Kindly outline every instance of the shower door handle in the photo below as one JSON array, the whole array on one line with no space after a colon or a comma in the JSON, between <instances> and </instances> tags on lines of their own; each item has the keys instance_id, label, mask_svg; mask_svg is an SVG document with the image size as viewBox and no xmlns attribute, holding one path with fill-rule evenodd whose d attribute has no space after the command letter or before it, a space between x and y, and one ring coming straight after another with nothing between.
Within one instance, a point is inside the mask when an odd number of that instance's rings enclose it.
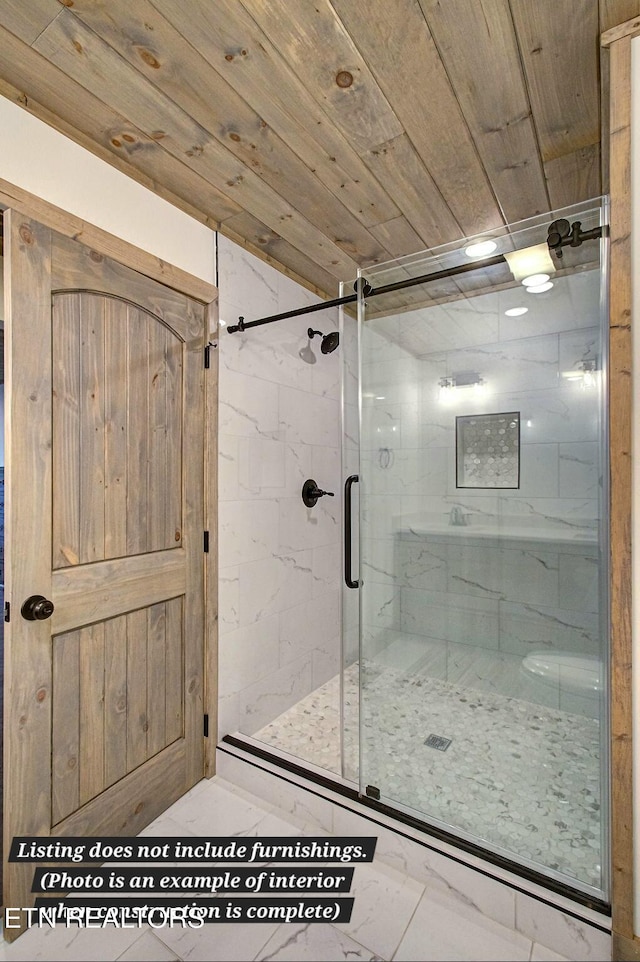
<instances>
[{"instance_id":1,"label":"shower door handle","mask_svg":"<svg viewBox=\"0 0 640 962\"><path fill-rule=\"evenodd\" d=\"M351 490L354 483L359 481L358 475L350 475L345 482L345 492L344 503L345 507L344 536L344 574L347 587L354 589L359 587L359 581L351 578L351 548L352 526L352 513Z\"/></svg>"}]
</instances>

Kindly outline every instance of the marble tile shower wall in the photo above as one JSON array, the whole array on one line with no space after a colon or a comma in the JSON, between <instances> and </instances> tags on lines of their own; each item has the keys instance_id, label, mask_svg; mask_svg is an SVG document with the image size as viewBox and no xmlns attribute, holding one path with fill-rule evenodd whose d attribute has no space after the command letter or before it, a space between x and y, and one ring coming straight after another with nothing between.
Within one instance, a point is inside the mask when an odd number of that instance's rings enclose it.
<instances>
[{"instance_id":1,"label":"marble tile shower wall","mask_svg":"<svg viewBox=\"0 0 640 962\"><path fill-rule=\"evenodd\" d=\"M598 329L587 325L580 329L502 341L415 357L394 345L392 356L372 348L363 355L363 381L370 396L363 400L363 422L374 442L362 447L365 504L366 580L373 589L366 593L365 618L372 650L389 642L389 628L440 643L445 648L454 671L460 644L491 651L495 661L517 663L531 650L552 649L592 654L600 652L597 529L600 490L598 388L562 378L562 372L574 369L581 359L600 354ZM520 411L521 427L520 489L514 490L456 489L455 415ZM480 371L488 385L486 396L463 392L450 404L441 402L438 380L453 371ZM461 530L449 525L451 508L459 507L468 520L463 544L457 543ZM521 533L513 540L473 537L474 527ZM579 317L593 325L593 312ZM573 704L566 692L563 706Z\"/></svg>"},{"instance_id":2,"label":"marble tile shower wall","mask_svg":"<svg viewBox=\"0 0 640 962\"><path fill-rule=\"evenodd\" d=\"M318 337L310 342L318 363L308 365L298 354L306 345L308 324L324 332L337 329L336 310L281 321L241 334L228 335L221 327L219 399L219 562L220 570L219 643L220 735L239 730L250 735L338 672L340 659L339 587L340 571L340 503L341 499L339 381L340 350L322 356ZM219 237L220 319L233 324L241 314L248 320L318 302L318 298L226 238ZM322 498L312 510L305 507L301 499L302 484L311 477L324 489L335 492L335 498Z\"/></svg>"}]
</instances>

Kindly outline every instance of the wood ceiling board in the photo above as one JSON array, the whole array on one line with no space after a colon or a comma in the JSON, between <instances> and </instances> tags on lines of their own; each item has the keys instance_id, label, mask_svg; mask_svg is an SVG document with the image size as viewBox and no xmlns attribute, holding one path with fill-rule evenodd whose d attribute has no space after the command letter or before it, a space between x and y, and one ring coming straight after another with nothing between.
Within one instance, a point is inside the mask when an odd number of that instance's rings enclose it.
<instances>
[{"instance_id":1,"label":"wood ceiling board","mask_svg":"<svg viewBox=\"0 0 640 962\"><path fill-rule=\"evenodd\" d=\"M3 95L24 107L36 116L157 193L202 221L218 222L240 211L240 206L222 194L188 167L165 151L153 140L112 110L43 57L0 26L0 73Z\"/></svg>"},{"instance_id":2,"label":"wood ceiling board","mask_svg":"<svg viewBox=\"0 0 640 962\"><path fill-rule=\"evenodd\" d=\"M300 82L292 69L237 0L218 0L214 6L209 0L182 0L178 8L173 0L153 0L153 4L194 47L291 147L353 215L368 227L398 216L398 209L384 189L370 173L358 155L317 102Z\"/></svg>"},{"instance_id":3,"label":"wood ceiling board","mask_svg":"<svg viewBox=\"0 0 640 962\"><path fill-rule=\"evenodd\" d=\"M269 263L322 297L334 298L338 296L338 282L335 276L331 275L285 241L280 236L247 212L242 212L222 223L220 232Z\"/></svg>"},{"instance_id":4,"label":"wood ceiling board","mask_svg":"<svg viewBox=\"0 0 640 962\"><path fill-rule=\"evenodd\" d=\"M417 0L332 0L333 5L357 44L401 122L406 133L465 235L478 233L503 223L503 217L486 175L470 133Z\"/></svg>"},{"instance_id":5,"label":"wood ceiling board","mask_svg":"<svg viewBox=\"0 0 640 962\"><path fill-rule=\"evenodd\" d=\"M181 110L198 123L312 223L359 263L374 263L388 258L389 254L363 225L344 206L275 132L266 123L153 7L147 0L139 0L133 5L127 0L74 0L73 14L168 97Z\"/></svg>"},{"instance_id":6,"label":"wood ceiling board","mask_svg":"<svg viewBox=\"0 0 640 962\"><path fill-rule=\"evenodd\" d=\"M433 247L459 238L464 232L454 217L406 134L403 134L365 154L364 159L370 169L386 186L411 226L421 237L425 247Z\"/></svg>"},{"instance_id":7,"label":"wood ceiling board","mask_svg":"<svg viewBox=\"0 0 640 962\"><path fill-rule=\"evenodd\" d=\"M401 133L402 126L356 45L327 0L268 0L241 0L242 4L291 66L300 80L315 99L322 105L334 124L360 153ZM349 72L354 79L350 87L344 88L337 85L336 78L340 72Z\"/></svg>"},{"instance_id":8,"label":"wood ceiling board","mask_svg":"<svg viewBox=\"0 0 640 962\"><path fill-rule=\"evenodd\" d=\"M547 162L545 167L550 199L550 209L553 210L599 196L601 192L601 184L600 149L598 143Z\"/></svg>"},{"instance_id":9,"label":"wood ceiling board","mask_svg":"<svg viewBox=\"0 0 640 962\"><path fill-rule=\"evenodd\" d=\"M384 223L372 227L371 231L392 257L400 257L423 250L425 245L422 239L402 214Z\"/></svg>"},{"instance_id":10,"label":"wood ceiling board","mask_svg":"<svg viewBox=\"0 0 640 962\"><path fill-rule=\"evenodd\" d=\"M58 16L62 9L58 0L22 0L18 3L13 0L0 0L0 24L21 40L28 44L32 43L53 19Z\"/></svg>"},{"instance_id":11,"label":"wood ceiling board","mask_svg":"<svg viewBox=\"0 0 640 962\"><path fill-rule=\"evenodd\" d=\"M41 34L33 47L100 99L108 100L113 107L175 157L181 160L245 209L250 209L261 220L327 270L338 278L353 276L356 264L325 235L302 217L297 210L184 112L75 17L65 11Z\"/></svg>"},{"instance_id":12,"label":"wood ceiling board","mask_svg":"<svg viewBox=\"0 0 640 962\"><path fill-rule=\"evenodd\" d=\"M465 0L419 0L445 69L507 222L513 222L549 209L549 201L526 89L508 0L480 0L472 4Z\"/></svg>"},{"instance_id":13,"label":"wood ceiling board","mask_svg":"<svg viewBox=\"0 0 640 962\"><path fill-rule=\"evenodd\" d=\"M600 119L598 53L598 9L596 0L573 0L569 3L560 3L555 0L510 0L543 161L547 162L599 141Z\"/></svg>"}]
</instances>

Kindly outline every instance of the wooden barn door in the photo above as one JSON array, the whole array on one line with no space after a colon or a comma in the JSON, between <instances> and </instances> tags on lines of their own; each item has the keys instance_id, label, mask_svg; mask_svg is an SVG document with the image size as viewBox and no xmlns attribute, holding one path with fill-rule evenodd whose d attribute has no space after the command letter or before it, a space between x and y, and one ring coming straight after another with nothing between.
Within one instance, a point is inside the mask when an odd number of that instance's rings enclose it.
<instances>
[{"instance_id":1,"label":"wooden barn door","mask_svg":"<svg viewBox=\"0 0 640 962\"><path fill-rule=\"evenodd\" d=\"M203 776L203 355L205 306L11 210L5 215L4 246L10 280L6 322L8 435L7 440L7 597L11 619L6 625L4 851L16 835L134 835ZM33 903L29 891L33 869L4 864L4 905L19 908ZM46 600L31 601L32 612L20 610L34 595Z\"/></svg>"}]
</instances>

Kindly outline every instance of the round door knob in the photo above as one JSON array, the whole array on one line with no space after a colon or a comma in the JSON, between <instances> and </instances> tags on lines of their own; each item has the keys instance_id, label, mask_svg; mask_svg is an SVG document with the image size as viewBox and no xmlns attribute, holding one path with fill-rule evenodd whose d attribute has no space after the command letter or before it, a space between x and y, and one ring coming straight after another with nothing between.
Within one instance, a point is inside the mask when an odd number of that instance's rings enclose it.
<instances>
[{"instance_id":1,"label":"round door knob","mask_svg":"<svg viewBox=\"0 0 640 962\"><path fill-rule=\"evenodd\" d=\"M52 602L41 595L31 595L23 604L21 610L22 616L27 620L46 620L53 614L54 606Z\"/></svg>"}]
</instances>

